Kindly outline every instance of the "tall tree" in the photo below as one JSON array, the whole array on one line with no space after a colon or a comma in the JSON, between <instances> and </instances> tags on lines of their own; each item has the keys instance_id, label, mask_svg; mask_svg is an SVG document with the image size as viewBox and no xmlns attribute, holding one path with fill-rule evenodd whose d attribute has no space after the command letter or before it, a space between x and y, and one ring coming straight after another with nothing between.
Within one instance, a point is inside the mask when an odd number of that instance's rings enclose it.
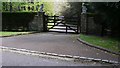
<instances>
[{"instance_id":1,"label":"tall tree","mask_svg":"<svg viewBox=\"0 0 120 68\"><path fill-rule=\"evenodd\" d=\"M120 20L119 17L120 19L120 2L103 2L101 3L92 3L92 5L94 8L95 13L99 16L96 17L98 17L98 21L100 22L95 22L102 25L103 25L103 30L106 29L107 29L111 30L111 34L112 36L116 36L120 35L120 26L119 28L120 22L119 24Z\"/></svg>"}]
</instances>

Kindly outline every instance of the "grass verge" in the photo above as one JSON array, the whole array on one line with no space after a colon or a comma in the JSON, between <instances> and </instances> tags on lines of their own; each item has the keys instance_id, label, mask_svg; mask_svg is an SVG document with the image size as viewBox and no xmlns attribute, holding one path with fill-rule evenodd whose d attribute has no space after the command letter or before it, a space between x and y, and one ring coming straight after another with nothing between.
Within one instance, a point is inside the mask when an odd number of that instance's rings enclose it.
<instances>
[{"instance_id":1,"label":"grass verge","mask_svg":"<svg viewBox=\"0 0 120 68\"><path fill-rule=\"evenodd\" d=\"M81 39L87 42L96 46L99 46L110 50L115 52L119 52L120 50L118 46L120 45L120 40L115 38L103 37L96 36L88 35L81 34L80 36L80 40Z\"/></svg>"},{"instance_id":2,"label":"grass verge","mask_svg":"<svg viewBox=\"0 0 120 68\"><path fill-rule=\"evenodd\" d=\"M30 32L0 32L0 36L7 36L19 34L25 34Z\"/></svg>"}]
</instances>

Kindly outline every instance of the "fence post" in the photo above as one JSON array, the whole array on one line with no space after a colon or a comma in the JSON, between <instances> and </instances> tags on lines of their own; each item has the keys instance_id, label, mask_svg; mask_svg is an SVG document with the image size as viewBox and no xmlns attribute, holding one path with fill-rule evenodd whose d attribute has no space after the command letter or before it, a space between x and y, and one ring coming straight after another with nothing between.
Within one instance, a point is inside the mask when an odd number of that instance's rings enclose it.
<instances>
[{"instance_id":1,"label":"fence post","mask_svg":"<svg viewBox=\"0 0 120 68\"><path fill-rule=\"evenodd\" d=\"M81 33L81 20L79 19L81 19L80 15L78 15L78 19L76 20L78 20L77 27L77 33Z\"/></svg>"},{"instance_id":2,"label":"fence post","mask_svg":"<svg viewBox=\"0 0 120 68\"><path fill-rule=\"evenodd\" d=\"M47 30L47 23L46 19L45 12L43 12L43 31L46 32Z\"/></svg>"},{"instance_id":3,"label":"fence post","mask_svg":"<svg viewBox=\"0 0 120 68\"><path fill-rule=\"evenodd\" d=\"M54 25L55 27L56 18L55 14L54 17Z\"/></svg>"},{"instance_id":4,"label":"fence post","mask_svg":"<svg viewBox=\"0 0 120 68\"><path fill-rule=\"evenodd\" d=\"M67 24L66 26L66 35L67 33Z\"/></svg>"},{"instance_id":5,"label":"fence post","mask_svg":"<svg viewBox=\"0 0 120 68\"><path fill-rule=\"evenodd\" d=\"M79 33L79 27L77 23L77 33Z\"/></svg>"}]
</instances>

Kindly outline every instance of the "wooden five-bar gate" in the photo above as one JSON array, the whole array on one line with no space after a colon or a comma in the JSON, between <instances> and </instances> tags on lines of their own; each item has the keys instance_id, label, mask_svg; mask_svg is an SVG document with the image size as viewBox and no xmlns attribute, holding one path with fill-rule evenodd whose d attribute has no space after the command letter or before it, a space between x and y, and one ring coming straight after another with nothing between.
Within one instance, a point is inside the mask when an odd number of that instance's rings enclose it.
<instances>
[{"instance_id":1,"label":"wooden five-bar gate","mask_svg":"<svg viewBox=\"0 0 120 68\"><path fill-rule=\"evenodd\" d=\"M45 16L45 21L47 26L47 30L50 31L56 31L57 29L57 32L61 32L70 33L79 33L80 29L79 31L80 27L79 24L80 26L80 17L67 17L61 16L57 16L53 15L55 16Z\"/></svg>"}]
</instances>

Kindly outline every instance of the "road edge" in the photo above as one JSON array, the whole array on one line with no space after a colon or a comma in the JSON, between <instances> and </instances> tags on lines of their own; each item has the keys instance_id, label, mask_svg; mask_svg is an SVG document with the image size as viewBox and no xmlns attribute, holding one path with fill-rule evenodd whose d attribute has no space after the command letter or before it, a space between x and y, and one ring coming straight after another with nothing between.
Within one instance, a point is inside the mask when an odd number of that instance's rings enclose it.
<instances>
[{"instance_id":1,"label":"road edge","mask_svg":"<svg viewBox=\"0 0 120 68\"><path fill-rule=\"evenodd\" d=\"M10 51L17 51L19 53L20 52L25 53L29 53L31 55L36 55L40 56L40 53L42 55L46 55L56 57L67 58L71 59L70 58L74 60L75 61L84 60L88 60L98 62L108 63L113 64L119 64L119 62L110 60L106 60L93 58L85 57L76 56L66 55L53 53L44 52L34 51L29 50L25 49L20 49L16 48L6 47L0 46L0 49Z\"/></svg>"},{"instance_id":2,"label":"road edge","mask_svg":"<svg viewBox=\"0 0 120 68\"><path fill-rule=\"evenodd\" d=\"M40 33L40 32L35 31L35 32L23 33L11 35L5 36L0 36L0 37L4 38L5 37L12 37L16 36L27 35L31 34Z\"/></svg>"},{"instance_id":3,"label":"road edge","mask_svg":"<svg viewBox=\"0 0 120 68\"><path fill-rule=\"evenodd\" d=\"M105 51L109 53L111 53L116 55L120 55L120 53L115 52L102 47L98 46L96 46L87 42L82 40L83 39L77 38L78 41L82 43L91 47L93 47L97 49Z\"/></svg>"}]
</instances>

